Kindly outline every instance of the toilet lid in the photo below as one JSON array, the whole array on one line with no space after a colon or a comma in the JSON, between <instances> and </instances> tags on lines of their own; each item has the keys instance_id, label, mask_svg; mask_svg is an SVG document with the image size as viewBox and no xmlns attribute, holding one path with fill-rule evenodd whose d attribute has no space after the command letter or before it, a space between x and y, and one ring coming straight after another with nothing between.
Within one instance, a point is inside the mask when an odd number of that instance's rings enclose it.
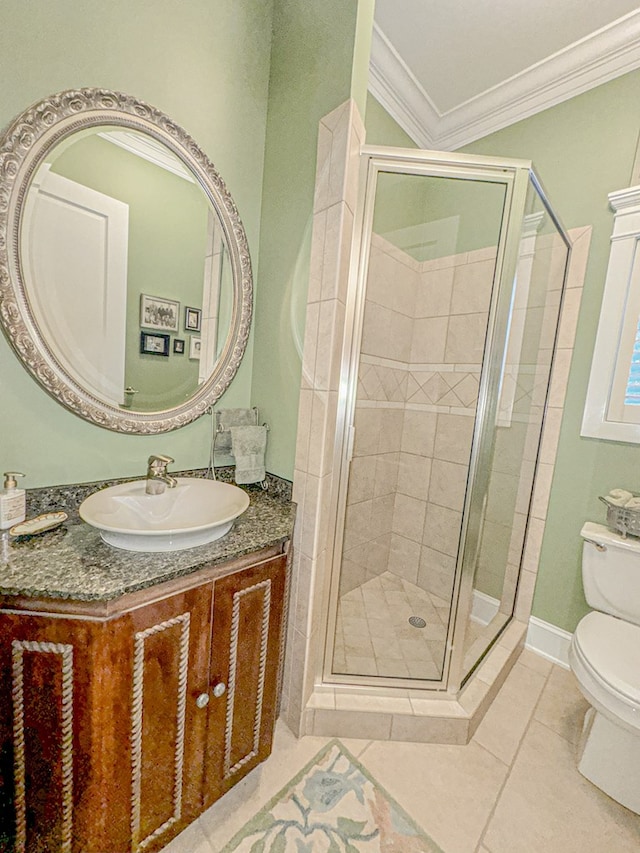
<instances>
[{"instance_id":1,"label":"toilet lid","mask_svg":"<svg viewBox=\"0 0 640 853\"><path fill-rule=\"evenodd\" d=\"M584 662L600 680L605 682L610 688L636 703L640 703L640 626L633 624L603 613L592 611L581 620L576 629L574 636L574 643Z\"/></svg>"}]
</instances>

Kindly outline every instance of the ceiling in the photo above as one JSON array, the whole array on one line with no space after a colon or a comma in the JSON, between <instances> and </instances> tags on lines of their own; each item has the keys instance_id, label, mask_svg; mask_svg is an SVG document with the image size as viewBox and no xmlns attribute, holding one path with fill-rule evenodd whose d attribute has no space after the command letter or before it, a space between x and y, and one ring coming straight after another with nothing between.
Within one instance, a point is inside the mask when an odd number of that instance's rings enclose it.
<instances>
[{"instance_id":1,"label":"ceiling","mask_svg":"<svg viewBox=\"0 0 640 853\"><path fill-rule=\"evenodd\" d=\"M509 0L376 0L375 22L370 68L369 90L420 147L452 150L634 69L640 68L640 7L631 0Z\"/></svg>"}]
</instances>

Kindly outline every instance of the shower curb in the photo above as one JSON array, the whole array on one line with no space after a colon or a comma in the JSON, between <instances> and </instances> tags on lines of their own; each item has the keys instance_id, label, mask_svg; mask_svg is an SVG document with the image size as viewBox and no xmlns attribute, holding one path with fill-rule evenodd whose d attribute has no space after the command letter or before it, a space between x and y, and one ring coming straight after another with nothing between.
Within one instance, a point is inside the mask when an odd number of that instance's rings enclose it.
<instances>
[{"instance_id":1,"label":"shower curb","mask_svg":"<svg viewBox=\"0 0 640 853\"><path fill-rule=\"evenodd\" d=\"M372 694L371 687L352 684L320 684L316 686L303 712L300 735L306 735L462 745L468 743L523 649L527 627L525 623L513 621L457 696L443 692L434 697L434 691L408 689L399 697L397 688L377 688Z\"/></svg>"}]
</instances>

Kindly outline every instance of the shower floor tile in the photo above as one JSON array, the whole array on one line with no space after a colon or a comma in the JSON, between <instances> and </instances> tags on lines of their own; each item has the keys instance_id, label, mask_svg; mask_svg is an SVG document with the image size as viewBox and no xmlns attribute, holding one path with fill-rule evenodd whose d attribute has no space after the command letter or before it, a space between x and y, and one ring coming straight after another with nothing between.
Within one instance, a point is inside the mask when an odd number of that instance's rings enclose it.
<instances>
[{"instance_id":1,"label":"shower floor tile","mask_svg":"<svg viewBox=\"0 0 640 853\"><path fill-rule=\"evenodd\" d=\"M408 677L435 680L441 677L450 607L449 603L423 590L414 584L390 572L386 572L343 595L339 600L334 651L334 672L349 675L375 675L389 677ZM408 621L411 616L421 617L427 624L422 628L414 627Z\"/></svg>"}]
</instances>

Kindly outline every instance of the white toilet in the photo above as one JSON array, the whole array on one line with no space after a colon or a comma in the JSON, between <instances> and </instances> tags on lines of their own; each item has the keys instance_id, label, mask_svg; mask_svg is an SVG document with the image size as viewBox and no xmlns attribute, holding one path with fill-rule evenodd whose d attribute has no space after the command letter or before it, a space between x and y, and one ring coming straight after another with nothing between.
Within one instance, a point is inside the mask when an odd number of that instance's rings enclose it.
<instances>
[{"instance_id":1,"label":"white toilet","mask_svg":"<svg viewBox=\"0 0 640 853\"><path fill-rule=\"evenodd\" d=\"M602 525L588 522L582 527L583 547L582 574L586 600L594 610L580 620L573 636L569 651L569 663L583 694L592 706L586 714L580 747L578 768L585 777L611 797L636 813L640 814L640 538L623 538Z\"/></svg>"}]
</instances>

